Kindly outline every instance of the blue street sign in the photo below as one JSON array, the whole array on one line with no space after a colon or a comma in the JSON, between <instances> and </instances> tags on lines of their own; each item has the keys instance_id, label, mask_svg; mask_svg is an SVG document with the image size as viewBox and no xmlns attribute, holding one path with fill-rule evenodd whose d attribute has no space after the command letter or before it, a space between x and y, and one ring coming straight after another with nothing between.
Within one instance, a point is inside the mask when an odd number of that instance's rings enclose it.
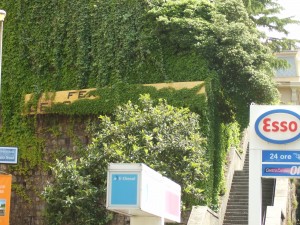
<instances>
[{"instance_id":1,"label":"blue street sign","mask_svg":"<svg viewBox=\"0 0 300 225\"><path fill-rule=\"evenodd\" d=\"M114 205L129 205L134 206L138 204L137 198L138 194L138 174L112 174L111 177L111 204Z\"/></svg>"},{"instance_id":2,"label":"blue street sign","mask_svg":"<svg viewBox=\"0 0 300 225\"><path fill-rule=\"evenodd\" d=\"M0 163L5 164L17 164L18 147L0 147Z\"/></svg>"},{"instance_id":3,"label":"blue street sign","mask_svg":"<svg viewBox=\"0 0 300 225\"><path fill-rule=\"evenodd\" d=\"M290 163L294 162L296 163L300 163L300 151L285 151L267 150L263 150L262 153L262 162L286 162Z\"/></svg>"},{"instance_id":4,"label":"blue street sign","mask_svg":"<svg viewBox=\"0 0 300 225\"><path fill-rule=\"evenodd\" d=\"M279 177L277 176L284 177L300 177L300 164L262 164L262 176L265 177Z\"/></svg>"}]
</instances>

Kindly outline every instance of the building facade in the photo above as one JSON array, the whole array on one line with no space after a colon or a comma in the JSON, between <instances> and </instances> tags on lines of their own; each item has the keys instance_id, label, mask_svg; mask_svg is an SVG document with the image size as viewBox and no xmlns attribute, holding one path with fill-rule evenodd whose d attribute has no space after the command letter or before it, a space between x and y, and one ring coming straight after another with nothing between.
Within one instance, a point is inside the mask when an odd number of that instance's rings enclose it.
<instances>
[{"instance_id":1,"label":"building facade","mask_svg":"<svg viewBox=\"0 0 300 225\"><path fill-rule=\"evenodd\" d=\"M290 67L286 69L279 69L275 71L275 80L277 84L277 86L281 96L281 104L291 104L295 105L300 103L300 49L295 49L297 50L289 50L278 53L275 55L280 59L288 60L287 61L290 65Z\"/></svg>"}]
</instances>

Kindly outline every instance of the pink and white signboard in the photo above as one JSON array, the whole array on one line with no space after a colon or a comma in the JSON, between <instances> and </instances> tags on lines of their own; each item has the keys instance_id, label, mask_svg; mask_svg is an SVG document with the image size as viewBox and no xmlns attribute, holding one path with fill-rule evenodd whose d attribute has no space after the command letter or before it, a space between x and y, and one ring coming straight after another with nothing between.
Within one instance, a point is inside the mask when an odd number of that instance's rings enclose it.
<instances>
[{"instance_id":1,"label":"pink and white signboard","mask_svg":"<svg viewBox=\"0 0 300 225\"><path fill-rule=\"evenodd\" d=\"M142 217L146 218L157 217L162 218L166 222L180 222L181 218L181 189L180 185L165 177L142 163L110 163L108 169L107 196L107 209L133 217ZM154 225L157 223L153 222Z\"/></svg>"}]
</instances>

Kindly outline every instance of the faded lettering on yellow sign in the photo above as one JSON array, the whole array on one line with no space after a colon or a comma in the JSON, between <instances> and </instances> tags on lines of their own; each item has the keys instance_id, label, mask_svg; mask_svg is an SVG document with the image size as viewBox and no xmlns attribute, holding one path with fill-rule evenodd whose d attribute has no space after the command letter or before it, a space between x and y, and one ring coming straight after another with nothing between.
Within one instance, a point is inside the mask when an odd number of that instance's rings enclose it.
<instances>
[{"instance_id":1,"label":"faded lettering on yellow sign","mask_svg":"<svg viewBox=\"0 0 300 225\"><path fill-rule=\"evenodd\" d=\"M81 90L74 90L53 92L43 93L38 102L37 106L31 107L30 110L29 114L35 114L33 113L41 114L46 113L46 109L54 104L60 103L64 104L68 104L72 103L77 100L84 99L95 99L95 96L92 96L88 94L91 91L97 90L95 89L83 89ZM32 94L27 94L25 97L25 103L29 103L33 96Z\"/></svg>"},{"instance_id":2,"label":"faded lettering on yellow sign","mask_svg":"<svg viewBox=\"0 0 300 225\"><path fill-rule=\"evenodd\" d=\"M65 104L70 104L77 100L84 99L95 99L96 97L89 94L89 92L97 90L94 87L93 89L71 90L67 91L63 91L43 93L39 99L37 105L31 107L27 114L43 114L48 113L46 109L54 104L60 103ZM166 83L144 84L144 86L152 86L157 89L168 88L172 88L177 90L186 88L189 89L196 87L198 85L202 85L197 94L205 93L205 88L203 81L195 81L193 82L182 82ZM25 104L29 103L33 96L32 94L27 94L25 97Z\"/></svg>"}]
</instances>

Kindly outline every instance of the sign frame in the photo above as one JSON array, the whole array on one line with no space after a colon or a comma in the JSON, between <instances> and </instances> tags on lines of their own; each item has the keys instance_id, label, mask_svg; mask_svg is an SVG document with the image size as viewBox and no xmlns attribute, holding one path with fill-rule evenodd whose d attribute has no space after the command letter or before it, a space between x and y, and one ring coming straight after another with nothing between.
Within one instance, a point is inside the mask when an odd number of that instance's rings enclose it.
<instances>
[{"instance_id":1,"label":"sign frame","mask_svg":"<svg viewBox=\"0 0 300 225\"><path fill-rule=\"evenodd\" d=\"M250 104L250 115L249 132L250 136L249 145L249 194L248 198L249 202L248 209L248 225L256 225L261 223L261 211L262 205L256 203L262 201L262 178L267 179L267 178L298 177L299 179L298 170L300 175L300 163L289 154L298 150L300 155L300 107L295 105L262 105ZM275 152L278 151L277 160L271 159L270 155L263 159L263 151L268 151L266 150Z\"/></svg>"},{"instance_id":2,"label":"sign frame","mask_svg":"<svg viewBox=\"0 0 300 225\"><path fill-rule=\"evenodd\" d=\"M279 150L283 148L287 150L292 150L299 149L300 143L300 132L298 132L300 128L300 107L293 105L250 105L250 125L249 123L250 131L250 138L249 149L253 150L257 150L261 151L262 149L275 150ZM288 128L291 122L298 127L291 127L293 128L297 128L297 130L292 131ZM263 126L266 131L262 130Z\"/></svg>"},{"instance_id":3,"label":"sign frame","mask_svg":"<svg viewBox=\"0 0 300 225\"><path fill-rule=\"evenodd\" d=\"M18 147L0 147L0 164L17 164L18 162ZM13 157L12 161L10 158L10 157ZM14 155L12 156L11 155L12 153ZM8 153L9 155L7 155Z\"/></svg>"}]
</instances>

